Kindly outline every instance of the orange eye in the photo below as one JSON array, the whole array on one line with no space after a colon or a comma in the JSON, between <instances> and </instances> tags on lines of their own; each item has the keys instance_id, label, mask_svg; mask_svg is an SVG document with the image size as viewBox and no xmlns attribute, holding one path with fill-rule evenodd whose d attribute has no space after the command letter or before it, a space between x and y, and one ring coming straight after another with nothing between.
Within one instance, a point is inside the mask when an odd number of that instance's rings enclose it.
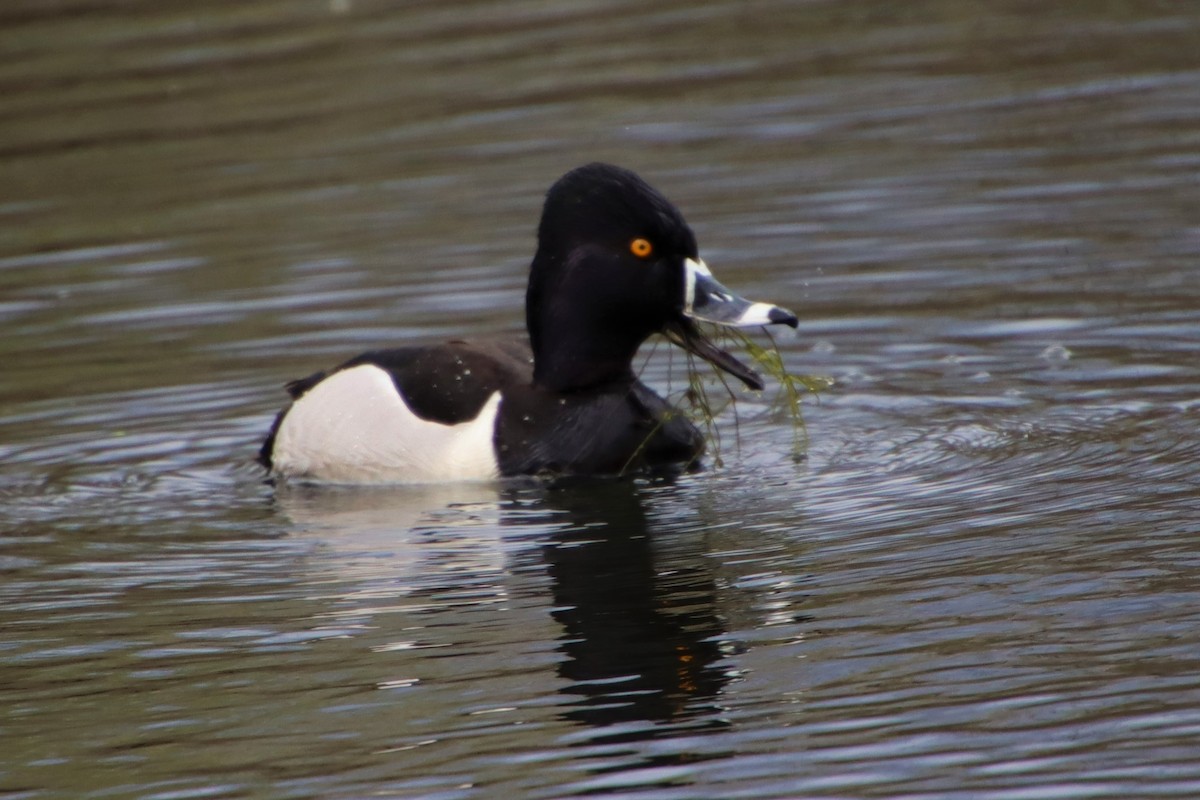
<instances>
[{"instance_id":1,"label":"orange eye","mask_svg":"<svg viewBox=\"0 0 1200 800\"><path fill-rule=\"evenodd\" d=\"M644 238L639 237L632 240L630 244L630 250L632 254L640 258L645 258L651 255L653 251L653 247L650 241Z\"/></svg>"}]
</instances>

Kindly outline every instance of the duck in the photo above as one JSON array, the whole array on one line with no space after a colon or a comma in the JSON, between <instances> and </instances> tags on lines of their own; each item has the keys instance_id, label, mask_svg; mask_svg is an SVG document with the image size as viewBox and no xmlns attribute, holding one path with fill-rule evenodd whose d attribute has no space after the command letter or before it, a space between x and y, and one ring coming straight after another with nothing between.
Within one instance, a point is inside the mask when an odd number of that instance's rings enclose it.
<instances>
[{"instance_id":1,"label":"duck","mask_svg":"<svg viewBox=\"0 0 1200 800\"><path fill-rule=\"evenodd\" d=\"M696 238L678 207L631 170L602 162L573 168L554 183L545 196L525 297L526 338L462 339L373 350L286 385L291 400L275 417L258 456L272 480L341 484L417 484L497 480L517 476L596 476L699 467L705 448L704 436L685 414L643 383L634 371L634 359L641 345L656 334L759 391L765 386L758 374L704 335L697 322L740 328L781 324L797 328L797 315L774 304L746 300L719 283L699 253Z\"/></svg>"}]
</instances>

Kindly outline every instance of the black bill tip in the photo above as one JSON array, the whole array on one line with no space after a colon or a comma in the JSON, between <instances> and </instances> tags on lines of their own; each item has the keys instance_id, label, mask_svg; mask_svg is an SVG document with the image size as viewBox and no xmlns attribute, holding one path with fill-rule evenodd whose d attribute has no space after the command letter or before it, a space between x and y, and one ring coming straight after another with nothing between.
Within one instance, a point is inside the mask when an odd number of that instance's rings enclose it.
<instances>
[{"instance_id":1,"label":"black bill tip","mask_svg":"<svg viewBox=\"0 0 1200 800\"><path fill-rule=\"evenodd\" d=\"M798 319L796 315L791 312L779 307L772 307L768 312L768 319L770 324L784 324L794 329L798 327Z\"/></svg>"}]
</instances>

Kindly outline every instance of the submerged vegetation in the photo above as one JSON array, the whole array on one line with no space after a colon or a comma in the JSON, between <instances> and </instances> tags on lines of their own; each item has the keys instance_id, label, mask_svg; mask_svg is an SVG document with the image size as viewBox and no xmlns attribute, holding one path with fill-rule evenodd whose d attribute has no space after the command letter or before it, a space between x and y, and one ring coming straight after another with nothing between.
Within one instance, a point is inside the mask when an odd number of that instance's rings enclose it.
<instances>
[{"instance_id":1,"label":"submerged vegetation","mask_svg":"<svg viewBox=\"0 0 1200 800\"><path fill-rule=\"evenodd\" d=\"M832 378L792 373L787 369L775 338L764 328L770 344L764 347L741 330L719 326L706 326L705 334L723 347L742 351L768 378L764 394L769 400L769 412L784 416L790 424L792 439L791 455L794 461L804 460L808 440L802 412L803 399L807 395L814 397L833 386ZM688 353L687 386L682 395L689 413L695 423L702 426L711 445L711 456L717 467L722 464L723 441L715 419L730 409L734 415L735 445L740 445L738 405L739 397L752 390L744 388L719 368Z\"/></svg>"}]
</instances>

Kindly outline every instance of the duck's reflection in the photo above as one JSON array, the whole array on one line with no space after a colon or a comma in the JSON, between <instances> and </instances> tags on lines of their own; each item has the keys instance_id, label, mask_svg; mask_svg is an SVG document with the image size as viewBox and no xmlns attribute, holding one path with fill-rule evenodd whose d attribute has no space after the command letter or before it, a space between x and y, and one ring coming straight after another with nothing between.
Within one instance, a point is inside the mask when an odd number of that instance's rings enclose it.
<instances>
[{"instance_id":1,"label":"duck's reflection","mask_svg":"<svg viewBox=\"0 0 1200 800\"><path fill-rule=\"evenodd\" d=\"M696 532L671 532L667 523L649 524L640 488L631 482L591 482L586 486L562 486L546 493L544 502L566 514L569 523L542 551L552 579L556 619L562 624L560 675L571 682L566 692L580 698L565 715L579 721L611 729L603 740L642 739L682 727L724 727L717 699L730 674L722 665L722 638L725 633L715 608L715 581ZM672 537L672 547L665 549L661 537Z\"/></svg>"},{"instance_id":2,"label":"duck's reflection","mask_svg":"<svg viewBox=\"0 0 1200 800\"><path fill-rule=\"evenodd\" d=\"M390 593L419 600L424 625L452 625L465 605L455 592L467 592L473 606L502 611L514 573L531 574L515 567L544 567L550 579L549 613L560 626L558 671L568 685L558 690L572 697L562 713L565 718L599 728L588 741L631 741L690 730L726 727L718 698L732 673L722 648L727 637L716 609L716 591L712 565L694 521L688 529L671 510L672 503L687 507L667 483L593 481L499 488L485 485L383 490L293 489L278 492L277 501L299 528L320 542L322 569L335 570L350 612L372 614Z\"/></svg>"}]
</instances>

